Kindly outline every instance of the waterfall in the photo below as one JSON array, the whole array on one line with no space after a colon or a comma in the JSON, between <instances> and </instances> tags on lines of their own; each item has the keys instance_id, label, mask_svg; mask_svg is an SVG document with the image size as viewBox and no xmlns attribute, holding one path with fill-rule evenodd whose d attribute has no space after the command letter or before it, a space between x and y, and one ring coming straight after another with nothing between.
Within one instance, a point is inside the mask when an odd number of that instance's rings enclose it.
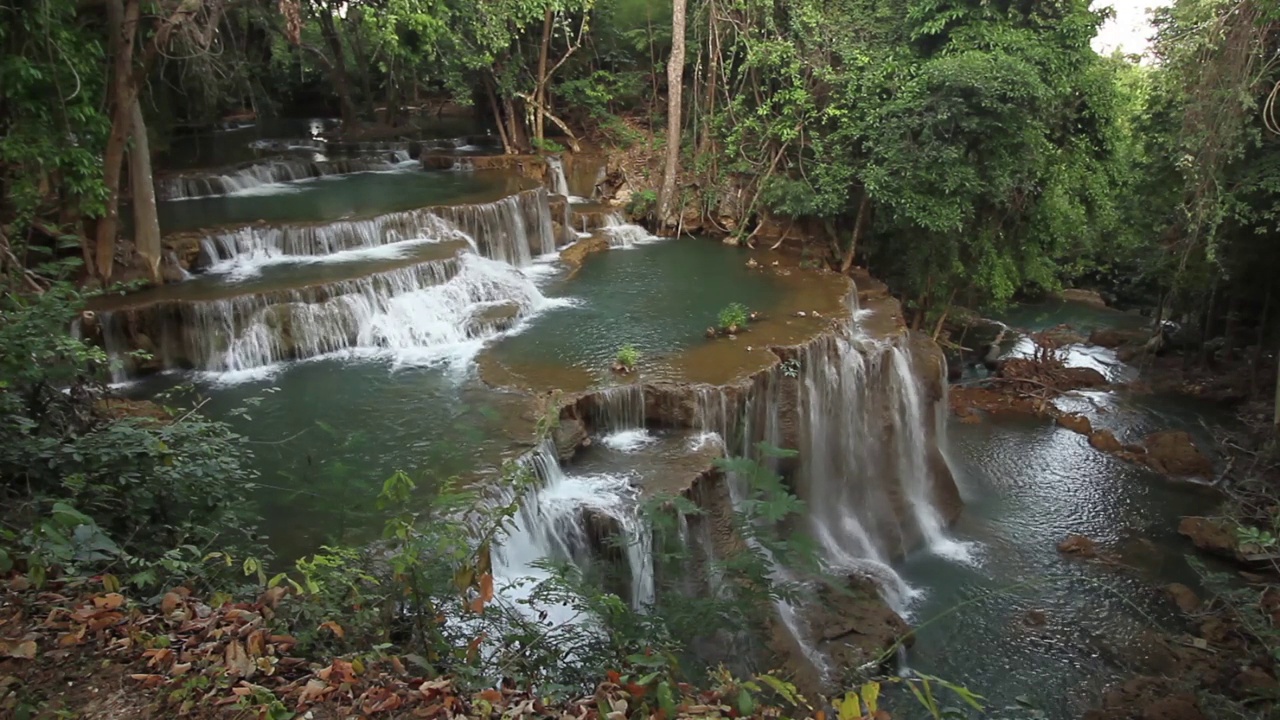
<instances>
[{"instance_id":1,"label":"waterfall","mask_svg":"<svg viewBox=\"0 0 1280 720\"><path fill-rule=\"evenodd\" d=\"M611 247L620 248L629 248L639 244L657 239L641 226L625 222L620 213L616 212L609 212L604 218L603 234L608 240Z\"/></svg>"},{"instance_id":2,"label":"waterfall","mask_svg":"<svg viewBox=\"0 0 1280 720\"><path fill-rule=\"evenodd\" d=\"M548 195L544 189L525 191L491 203L433 207L357 219L318 224L252 225L222 230L206 238L205 249L214 261L230 261L246 255L250 258L323 255L360 248L367 248L420 237L455 239L462 233L473 240L480 253L489 258L519 266L531 264L534 255L554 252L555 241Z\"/></svg>"},{"instance_id":3,"label":"waterfall","mask_svg":"<svg viewBox=\"0 0 1280 720\"><path fill-rule=\"evenodd\" d=\"M239 371L265 367L285 361L355 350L392 354L401 358L437 359L493 329L486 312L501 306L519 318L548 304L532 282L513 266L465 253L454 259L433 261L349 280L209 301L171 301L117 313L104 313L104 327L130 321L150 329L165 367L191 367L216 372Z\"/></svg>"},{"instance_id":4,"label":"waterfall","mask_svg":"<svg viewBox=\"0 0 1280 720\"><path fill-rule=\"evenodd\" d=\"M157 195L160 200L175 200L230 195L267 185L349 173L390 170L396 168L398 163L408 160L408 152L403 149L386 153L383 157L328 160L277 160L255 163L230 170L224 173L202 174L188 173L155 179Z\"/></svg>"},{"instance_id":5,"label":"waterfall","mask_svg":"<svg viewBox=\"0 0 1280 720\"><path fill-rule=\"evenodd\" d=\"M570 194L567 179L565 175L562 158L556 156L548 156L544 158L550 174L551 193L568 198Z\"/></svg>"},{"instance_id":6,"label":"waterfall","mask_svg":"<svg viewBox=\"0 0 1280 720\"><path fill-rule=\"evenodd\" d=\"M575 476L566 474L559 464L554 446L547 440L524 460L538 477L539 487L523 499L512 530L496 553L495 574L509 585L522 579L536 583L549 577L547 572L536 565L544 560L571 562L585 569L607 558L610 553L620 551L628 571L628 583L623 595L638 609L651 605L654 598L652 535L638 512L637 493L625 476L607 474ZM546 621L556 624L572 621L568 608L547 608L551 613ZM522 587L516 593L527 597Z\"/></svg>"}]
</instances>

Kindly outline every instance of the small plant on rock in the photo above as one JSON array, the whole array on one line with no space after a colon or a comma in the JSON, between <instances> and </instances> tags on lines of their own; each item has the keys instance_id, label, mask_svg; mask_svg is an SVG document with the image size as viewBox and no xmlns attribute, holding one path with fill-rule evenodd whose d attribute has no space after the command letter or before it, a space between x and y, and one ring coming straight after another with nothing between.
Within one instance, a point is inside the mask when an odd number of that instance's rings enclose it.
<instances>
[{"instance_id":1,"label":"small plant on rock","mask_svg":"<svg viewBox=\"0 0 1280 720\"><path fill-rule=\"evenodd\" d=\"M618 350L613 368L615 372L625 373L629 373L633 371L639 359L639 352L630 344L625 344Z\"/></svg>"},{"instance_id":2,"label":"small plant on rock","mask_svg":"<svg viewBox=\"0 0 1280 720\"><path fill-rule=\"evenodd\" d=\"M720 330L730 335L735 334L741 329L745 327L748 321L749 315L746 307L740 303L731 303L721 310L718 316L718 324Z\"/></svg>"}]
</instances>

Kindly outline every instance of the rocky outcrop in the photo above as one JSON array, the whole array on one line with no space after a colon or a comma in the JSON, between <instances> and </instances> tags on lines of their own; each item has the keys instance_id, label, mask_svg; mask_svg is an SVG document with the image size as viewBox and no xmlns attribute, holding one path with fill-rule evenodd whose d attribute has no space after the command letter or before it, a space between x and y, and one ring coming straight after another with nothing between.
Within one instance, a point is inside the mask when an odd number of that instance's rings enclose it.
<instances>
[{"instance_id":1,"label":"rocky outcrop","mask_svg":"<svg viewBox=\"0 0 1280 720\"><path fill-rule=\"evenodd\" d=\"M1097 291L1075 288L1067 288L1058 293L1058 298L1063 301L1084 303L1096 307L1107 307L1107 302Z\"/></svg>"},{"instance_id":2,"label":"rocky outcrop","mask_svg":"<svg viewBox=\"0 0 1280 720\"><path fill-rule=\"evenodd\" d=\"M1237 526L1232 522L1222 518L1192 516L1183 518L1178 527L1179 534L1189 538L1197 548L1208 553L1235 560L1241 559L1238 539L1236 533Z\"/></svg>"},{"instance_id":3,"label":"rocky outcrop","mask_svg":"<svg viewBox=\"0 0 1280 720\"><path fill-rule=\"evenodd\" d=\"M560 251L560 260L570 266L577 267L582 265L588 255L609 250L610 244L607 239L597 235L584 238Z\"/></svg>"},{"instance_id":4,"label":"rocky outcrop","mask_svg":"<svg viewBox=\"0 0 1280 720\"><path fill-rule=\"evenodd\" d=\"M1095 448L1103 452L1112 453L1119 453L1124 451L1124 446L1114 434L1109 430L1103 429L1093 432L1089 437L1089 443Z\"/></svg>"},{"instance_id":5,"label":"rocky outcrop","mask_svg":"<svg viewBox=\"0 0 1280 720\"><path fill-rule=\"evenodd\" d=\"M1056 417L1056 423L1060 426L1066 428L1076 433L1090 437L1093 433L1091 421L1086 416L1074 414L1066 414Z\"/></svg>"},{"instance_id":6,"label":"rocky outcrop","mask_svg":"<svg viewBox=\"0 0 1280 720\"><path fill-rule=\"evenodd\" d=\"M1096 544L1092 539L1082 535L1074 534L1068 536L1058 544L1057 549L1059 553L1087 559L1095 558L1098 554Z\"/></svg>"}]
</instances>

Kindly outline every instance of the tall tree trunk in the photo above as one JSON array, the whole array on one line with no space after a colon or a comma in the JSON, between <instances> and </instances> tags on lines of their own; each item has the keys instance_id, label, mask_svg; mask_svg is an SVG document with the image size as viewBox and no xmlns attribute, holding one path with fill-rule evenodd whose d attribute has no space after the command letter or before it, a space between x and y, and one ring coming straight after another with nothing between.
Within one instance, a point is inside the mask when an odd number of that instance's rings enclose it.
<instances>
[{"instance_id":1,"label":"tall tree trunk","mask_svg":"<svg viewBox=\"0 0 1280 720\"><path fill-rule=\"evenodd\" d=\"M551 42L553 11L549 5L545 11L542 39L538 63L537 82L535 93L535 138L540 148L544 139L546 105L547 69L549 50Z\"/></svg>"},{"instance_id":2,"label":"tall tree trunk","mask_svg":"<svg viewBox=\"0 0 1280 720\"><path fill-rule=\"evenodd\" d=\"M119 195L121 171L131 123L133 101L137 91L133 79L133 67L136 32L140 13L139 0L107 0L109 40L113 61L109 94L112 123L104 154L104 183L107 193L105 211L96 228L95 256L96 274L103 283L108 282L112 274L119 220Z\"/></svg>"},{"instance_id":3,"label":"tall tree trunk","mask_svg":"<svg viewBox=\"0 0 1280 720\"><path fill-rule=\"evenodd\" d=\"M133 205L135 248L146 266L149 276L154 283L160 280L159 267L161 259L161 239L147 131L140 102L135 92L131 107L131 134L133 142L130 151L130 183L133 194Z\"/></svg>"},{"instance_id":4,"label":"tall tree trunk","mask_svg":"<svg viewBox=\"0 0 1280 720\"><path fill-rule=\"evenodd\" d=\"M673 0L672 33L672 48L667 69L668 93L668 119L666 156L659 203L659 223L664 227L669 226L676 186L676 180L679 168L679 156L681 143L683 70L685 53L685 26L686 0Z\"/></svg>"},{"instance_id":5,"label":"tall tree trunk","mask_svg":"<svg viewBox=\"0 0 1280 720\"><path fill-rule=\"evenodd\" d=\"M490 104L492 114L496 126L504 149L504 153L509 155L514 153L513 145L505 128L502 114L500 110L492 80L486 77L485 88Z\"/></svg>"},{"instance_id":6,"label":"tall tree trunk","mask_svg":"<svg viewBox=\"0 0 1280 720\"><path fill-rule=\"evenodd\" d=\"M864 189L849 247L844 257L841 268L841 274L847 274L853 265L857 248L869 219L871 209L869 193Z\"/></svg>"},{"instance_id":7,"label":"tall tree trunk","mask_svg":"<svg viewBox=\"0 0 1280 720\"><path fill-rule=\"evenodd\" d=\"M327 6L323 6L318 13L322 34L329 47L332 57L328 65L331 73L335 91L339 99L341 115L344 127L348 131L354 130L358 123L358 117L352 99L350 81L346 66L344 50L333 19L332 10Z\"/></svg>"}]
</instances>

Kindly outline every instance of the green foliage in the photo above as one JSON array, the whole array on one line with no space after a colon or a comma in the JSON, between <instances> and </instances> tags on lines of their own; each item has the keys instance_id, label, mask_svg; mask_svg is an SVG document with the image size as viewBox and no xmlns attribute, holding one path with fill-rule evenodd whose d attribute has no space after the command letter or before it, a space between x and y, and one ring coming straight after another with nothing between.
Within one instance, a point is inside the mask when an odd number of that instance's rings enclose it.
<instances>
[{"instance_id":1,"label":"green foliage","mask_svg":"<svg viewBox=\"0 0 1280 720\"><path fill-rule=\"evenodd\" d=\"M69 573L118 572L133 586L154 589L200 573L202 555L212 548L246 548L255 546L244 491L254 480L241 439L225 427L189 411L170 421L157 407L151 417L118 416L100 402L105 390L96 379L107 363L103 352L68 334L84 296L63 281L41 294L6 293L0 303L0 409L6 420L0 428L0 473L6 522L22 531L7 531L0 541L7 563L18 562L38 578L56 570Z\"/></svg>"},{"instance_id":2,"label":"green foliage","mask_svg":"<svg viewBox=\"0 0 1280 720\"><path fill-rule=\"evenodd\" d=\"M618 351L616 355L616 362L623 367L629 369L633 369L639 360L639 353L633 345L629 344L624 344Z\"/></svg>"},{"instance_id":3,"label":"green foliage","mask_svg":"<svg viewBox=\"0 0 1280 720\"><path fill-rule=\"evenodd\" d=\"M742 304L735 302L728 305L721 309L717 317L718 328L725 331L735 331L740 330L746 327L749 317L748 309Z\"/></svg>"},{"instance_id":4,"label":"green foliage","mask_svg":"<svg viewBox=\"0 0 1280 720\"><path fill-rule=\"evenodd\" d=\"M649 217L656 210L657 204L657 191L650 189L645 189L632 194L626 205L626 211L629 216L637 218Z\"/></svg>"}]
</instances>

